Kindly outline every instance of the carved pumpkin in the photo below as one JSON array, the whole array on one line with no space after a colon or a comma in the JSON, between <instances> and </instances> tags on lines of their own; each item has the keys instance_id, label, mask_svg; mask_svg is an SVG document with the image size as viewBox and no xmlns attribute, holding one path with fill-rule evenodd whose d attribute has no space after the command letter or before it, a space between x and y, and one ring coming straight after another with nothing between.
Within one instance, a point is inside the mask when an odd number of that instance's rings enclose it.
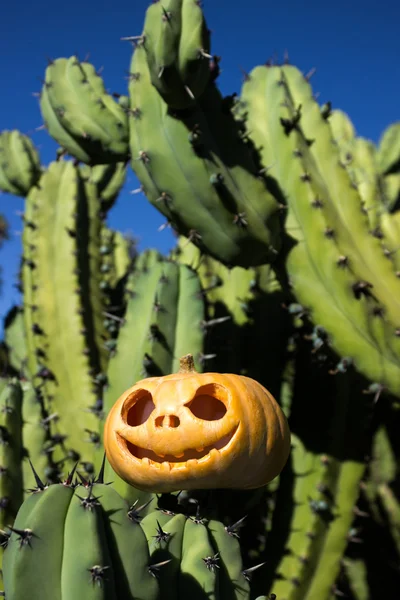
<instances>
[{"instance_id":1,"label":"carved pumpkin","mask_svg":"<svg viewBox=\"0 0 400 600\"><path fill-rule=\"evenodd\" d=\"M139 489L156 492L168 492L182 489L221 488L254 488L262 486L277 476L285 465L290 451L290 433L285 416L271 394L261 384L247 377L230 374L206 373L195 372L192 355L181 358L180 372L162 377L153 377L142 380L122 394L109 413L104 429L104 444L107 458L115 472L128 483Z\"/></svg>"}]
</instances>

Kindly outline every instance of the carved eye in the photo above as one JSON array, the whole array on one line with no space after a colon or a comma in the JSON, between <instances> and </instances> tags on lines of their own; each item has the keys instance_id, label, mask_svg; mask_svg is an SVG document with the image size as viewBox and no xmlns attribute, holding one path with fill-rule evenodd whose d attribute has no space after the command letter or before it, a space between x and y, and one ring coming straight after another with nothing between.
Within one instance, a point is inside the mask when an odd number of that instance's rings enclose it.
<instances>
[{"instance_id":1,"label":"carved eye","mask_svg":"<svg viewBox=\"0 0 400 600\"><path fill-rule=\"evenodd\" d=\"M126 400L122 416L125 423L131 427L136 427L144 424L148 419L151 413L156 409L150 392L143 389L135 390L135 393Z\"/></svg>"},{"instance_id":2,"label":"carved eye","mask_svg":"<svg viewBox=\"0 0 400 600\"><path fill-rule=\"evenodd\" d=\"M224 387L217 384L208 384L198 388L193 399L184 405L192 412L192 414L197 418L208 421L213 421L221 419L227 413L226 404L228 401L228 394Z\"/></svg>"}]
</instances>

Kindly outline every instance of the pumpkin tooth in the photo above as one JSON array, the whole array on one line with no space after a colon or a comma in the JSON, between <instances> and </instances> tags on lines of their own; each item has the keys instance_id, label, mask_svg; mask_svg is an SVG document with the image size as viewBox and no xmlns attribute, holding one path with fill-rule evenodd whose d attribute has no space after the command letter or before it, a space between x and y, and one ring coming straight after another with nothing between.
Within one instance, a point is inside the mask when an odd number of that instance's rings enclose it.
<instances>
[{"instance_id":1,"label":"pumpkin tooth","mask_svg":"<svg viewBox=\"0 0 400 600\"><path fill-rule=\"evenodd\" d=\"M160 464L160 468L163 470L167 471L171 471L172 467L171 463L167 462L169 461L164 461Z\"/></svg>"},{"instance_id":2,"label":"pumpkin tooth","mask_svg":"<svg viewBox=\"0 0 400 600\"><path fill-rule=\"evenodd\" d=\"M200 446L201 447L198 447L197 446L196 451L200 453L204 451L204 447Z\"/></svg>"},{"instance_id":3,"label":"pumpkin tooth","mask_svg":"<svg viewBox=\"0 0 400 600\"><path fill-rule=\"evenodd\" d=\"M216 458L216 457L220 456L220 451L218 449L214 448L212 448L208 454L205 456L213 458L212 457Z\"/></svg>"},{"instance_id":4,"label":"pumpkin tooth","mask_svg":"<svg viewBox=\"0 0 400 600\"><path fill-rule=\"evenodd\" d=\"M177 454L172 455L177 458L181 458L184 457L184 452Z\"/></svg>"},{"instance_id":5,"label":"pumpkin tooth","mask_svg":"<svg viewBox=\"0 0 400 600\"><path fill-rule=\"evenodd\" d=\"M195 467L197 465L198 461L196 458L193 458L186 461L186 464L187 468Z\"/></svg>"},{"instance_id":6,"label":"pumpkin tooth","mask_svg":"<svg viewBox=\"0 0 400 600\"><path fill-rule=\"evenodd\" d=\"M154 451L157 456L163 458L165 457L165 454L162 454Z\"/></svg>"},{"instance_id":7,"label":"pumpkin tooth","mask_svg":"<svg viewBox=\"0 0 400 600\"><path fill-rule=\"evenodd\" d=\"M141 460L143 461L141 462L147 465L150 465L151 461L152 462L148 457L144 457Z\"/></svg>"}]
</instances>

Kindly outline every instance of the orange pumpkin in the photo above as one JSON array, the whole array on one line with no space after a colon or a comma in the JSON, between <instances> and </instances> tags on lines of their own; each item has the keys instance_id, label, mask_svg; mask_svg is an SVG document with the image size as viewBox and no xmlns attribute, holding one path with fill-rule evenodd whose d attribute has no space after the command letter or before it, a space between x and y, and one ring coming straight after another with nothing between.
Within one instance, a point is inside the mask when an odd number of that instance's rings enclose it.
<instances>
[{"instance_id":1,"label":"orange pumpkin","mask_svg":"<svg viewBox=\"0 0 400 600\"><path fill-rule=\"evenodd\" d=\"M123 393L112 408L105 423L104 444L107 458L115 472L124 480L138 489L156 492L168 492L182 489L253 488L262 486L277 476L285 465L290 451L290 434L286 418L273 397L261 384L247 377L230 374L206 373L195 372L192 355L181 358L181 367L178 373L162 377L152 377L140 381Z\"/></svg>"}]
</instances>

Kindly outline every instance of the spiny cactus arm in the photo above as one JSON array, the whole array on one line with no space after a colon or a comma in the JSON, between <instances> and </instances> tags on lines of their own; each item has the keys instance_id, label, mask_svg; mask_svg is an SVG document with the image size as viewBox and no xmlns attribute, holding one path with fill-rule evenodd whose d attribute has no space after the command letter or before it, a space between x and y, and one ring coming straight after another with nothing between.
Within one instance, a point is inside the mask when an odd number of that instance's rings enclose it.
<instances>
[{"instance_id":1,"label":"spiny cactus arm","mask_svg":"<svg viewBox=\"0 0 400 600\"><path fill-rule=\"evenodd\" d=\"M397 278L399 276L400 270L400 212L391 213L384 210L380 214L379 225L380 229L384 237L383 244L388 257L391 261L395 270Z\"/></svg>"},{"instance_id":2,"label":"spiny cactus arm","mask_svg":"<svg viewBox=\"0 0 400 600\"><path fill-rule=\"evenodd\" d=\"M400 557L400 502L391 488L387 483L381 483L378 488L378 496L381 502L387 520L389 524L390 533L397 551L398 556Z\"/></svg>"},{"instance_id":3,"label":"spiny cactus arm","mask_svg":"<svg viewBox=\"0 0 400 600\"><path fill-rule=\"evenodd\" d=\"M330 526L320 551L320 558L311 583L304 600L316 600L330 597L334 575L338 575L340 568L340 563L349 540L349 533L354 516L353 510L359 494L359 483L365 471L365 465L360 462L347 461L341 464L339 473L336 480L335 507L335 517Z\"/></svg>"},{"instance_id":4,"label":"spiny cactus arm","mask_svg":"<svg viewBox=\"0 0 400 600\"><path fill-rule=\"evenodd\" d=\"M139 523L135 520L134 511L129 511L127 503L122 499L112 487L108 485L96 484L93 488L93 494L100 498L103 524L108 547L111 558L111 563L114 574L116 594L117 599L124 598L156 600L159 596L159 585L156 578L149 572L149 565L154 562L150 557L145 535Z\"/></svg>"},{"instance_id":5,"label":"spiny cactus arm","mask_svg":"<svg viewBox=\"0 0 400 600\"><path fill-rule=\"evenodd\" d=\"M61 147L67 151L70 155L87 164L92 164L92 158L90 153L85 144L85 141L75 137L60 123L60 116L61 112L60 107L54 106L50 100L48 91L49 85L48 83L43 86L40 95L40 108L45 128L53 139L59 143Z\"/></svg>"},{"instance_id":6,"label":"spiny cactus arm","mask_svg":"<svg viewBox=\"0 0 400 600\"><path fill-rule=\"evenodd\" d=\"M41 167L39 154L31 139L15 129L11 131L2 131L0 134L0 191L19 196L25 197L38 181L41 175Z\"/></svg>"},{"instance_id":7,"label":"spiny cactus arm","mask_svg":"<svg viewBox=\"0 0 400 600\"><path fill-rule=\"evenodd\" d=\"M154 304L158 299L156 294L164 264L160 255L156 252L145 252L149 259L143 270L139 264L136 271L128 277L126 292L130 295L124 316L124 321L119 331L117 352L110 360L108 371L108 384L105 394L105 409L107 413L121 394L129 387L142 378L145 372L145 355L148 350L152 351L152 344L150 338L151 326L157 315Z\"/></svg>"},{"instance_id":8,"label":"spiny cactus arm","mask_svg":"<svg viewBox=\"0 0 400 600\"><path fill-rule=\"evenodd\" d=\"M400 202L400 173L395 173L387 175L383 178L383 185L385 197L388 205L388 210L397 210Z\"/></svg>"},{"instance_id":9,"label":"spiny cactus arm","mask_svg":"<svg viewBox=\"0 0 400 600\"><path fill-rule=\"evenodd\" d=\"M46 480L47 476L47 470L51 465L51 454L45 451L48 446L48 434L45 420L47 416L44 405L44 400L41 394L37 392L29 382L22 382L23 393L22 414L23 421L22 440L25 455L22 464L24 497L26 498L30 490L35 489L36 483L34 475L29 460L30 460L38 474Z\"/></svg>"},{"instance_id":10,"label":"spiny cactus arm","mask_svg":"<svg viewBox=\"0 0 400 600\"><path fill-rule=\"evenodd\" d=\"M80 165L80 170L83 178L96 185L98 194L101 201L101 210L106 212L112 208L126 180L127 167L125 162L121 162L103 165L97 165L90 167L87 165Z\"/></svg>"},{"instance_id":11,"label":"spiny cactus arm","mask_svg":"<svg viewBox=\"0 0 400 600\"><path fill-rule=\"evenodd\" d=\"M236 267L229 269L224 265L218 261L206 255L202 255L199 249L187 239L181 236L176 249L176 256L179 261L192 267L199 275L203 289L206 290L207 297L210 307L212 317L216 316L212 306L223 302L236 324L241 325L248 321L248 317L245 313L245 304L251 300L253 296L250 289L256 275L254 269L245 269L241 267Z\"/></svg>"},{"instance_id":12,"label":"spiny cactus arm","mask_svg":"<svg viewBox=\"0 0 400 600\"><path fill-rule=\"evenodd\" d=\"M62 599L60 578L62 567L64 550L63 545L65 515L73 496L73 491L70 487L59 484L55 484L44 490L32 494L22 505L18 513L3 559L3 574L6 597L10 600L17 600L21 598L51 598L58 600ZM79 558L80 552L74 554Z\"/></svg>"},{"instance_id":13,"label":"spiny cactus arm","mask_svg":"<svg viewBox=\"0 0 400 600\"><path fill-rule=\"evenodd\" d=\"M22 400L23 394L21 386L18 380L12 379L7 384L0 396L0 505L0 529L4 529L9 524L13 522L23 499L22 455L23 451L22 440Z\"/></svg>"},{"instance_id":14,"label":"spiny cactus arm","mask_svg":"<svg viewBox=\"0 0 400 600\"><path fill-rule=\"evenodd\" d=\"M219 579L218 558L215 554L206 525L203 524L201 520L187 519L185 527L182 548L182 558L178 583L178 596L195 598L199 600L206 597L212 600L218 600L218 585Z\"/></svg>"},{"instance_id":15,"label":"spiny cactus arm","mask_svg":"<svg viewBox=\"0 0 400 600\"><path fill-rule=\"evenodd\" d=\"M155 511L156 520L152 519L152 528L147 527L147 534L150 536L148 540L151 557L151 562L155 564L166 561L171 561L159 572L160 600L174 600L177 594L179 575L182 558L184 531L187 517L182 514L169 515L168 519L163 512ZM141 522L141 526L145 521L147 517Z\"/></svg>"},{"instance_id":16,"label":"spiny cactus arm","mask_svg":"<svg viewBox=\"0 0 400 600\"><path fill-rule=\"evenodd\" d=\"M182 237L179 241L174 254L179 261L192 266L199 275L207 305L209 319L222 320L221 324L208 333L206 345L207 370L227 370L231 372L242 372L259 381L268 388L275 397L279 397L282 373L286 359L287 337L290 331L292 317L284 307L289 301L269 264L247 269L238 266L231 269L209 256L202 255L197 248Z\"/></svg>"},{"instance_id":17,"label":"spiny cactus arm","mask_svg":"<svg viewBox=\"0 0 400 600\"><path fill-rule=\"evenodd\" d=\"M179 71L185 90L190 97L199 98L204 91L210 79L211 72L209 59L210 59L211 46L210 39L211 33L207 26L202 9L202 3L196 0L183 0L181 3L181 9L182 23L178 57L179 67Z\"/></svg>"},{"instance_id":18,"label":"spiny cactus arm","mask_svg":"<svg viewBox=\"0 0 400 600\"><path fill-rule=\"evenodd\" d=\"M114 241L116 232L110 229L103 223L101 230L100 237L101 246L100 244L101 264L100 269L102 276L103 286L107 286L107 290L113 288L116 282L115 264L114 257Z\"/></svg>"},{"instance_id":19,"label":"spiny cactus arm","mask_svg":"<svg viewBox=\"0 0 400 600\"><path fill-rule=\"evenodd\" d=\"M195 100L203 93L210 78L209 58L210 46L210 35L206 25L200 3L194 0L166 0L166 2L155 3L147 9L143 35L146 52L152 83L167 104L175 109L184 109L193 105Z\"/></svg>"},{"instance_id":20,"label":"spiny cactus arm","mask_svg":"<svg viewBox=\"0 0 400 600\"><path fill-rule=\"evenodd\" d=\"M106 533L101 507L101 493L97 486L77 488L70 503L65 517L63 547L63 557L61 575L61 596L63 600L81 599L90 600L117 600L115 574L112 568L112 561L107 542Z\"/></svg>"},{"instance_id":21,"label":"spiny cactus arm","mask_svg":"<svg viewBox=\"0 0 400 600\"><path fill-rule=\"evenodd\" d=\"M103 83L93 66L88 63L80 63L76 56L67 58L60 58L50 62L46 70L44 86L41 97L41 110L49 133L72 154L74 149L65 144L67 140L64 135L58 140L59 125L76 141L81 150L75 157L91 164L101 164L118 162L127 159L128 145L127 116L123 108L110 96L105 91ZM56 118L57 128L52 128L53 119ZM47 102L42 102L45 94ZM52 110L48 110L49 105Z\"/></svg>"},{"instance_id":22,"label":"spiny cactus arm","mask_svg":"<svg viewBox=\"0 0 400 600\"><path fill-rule=\"evenodd\" d=\"M239 540L231 533L227 529L222 522L212 519L207 522L207 527L215 553L218 557L219 574L218 581L218 598L221 600L248 600L250 592L250 587L249 582L245 577L243 573L244 569L242 559Z\"/></svg>"},{"instance_id":23,"label":"spiny cactus arm","mask_svg":"<svg viewBox=\"0 0 400 600\"><path fill-rule=\"evenodd\" d=\"M357 368L373 381L386 385L396 394L400 393L398 373L399 341L394 327L378 316L383 311L372 297L356 291L365 284L353 270L351 256L344 255L331 235L330 222L326 220L319 186L314 186L315 181L320 181L319 175L313 171L313 162L311 158L304 160L307 155L307 143L299 131L293 128L293 114L287 110L288 103L286 90L279 67L257 67L250 75L243 88L242 98L248 113L248 127L257 146L262 147L261 152L264 164L271 165L270 174L282 188L288 199L289 212L285 228L294 240L286 258L286 266L293 289L300 303L307 308L311 308L314 323L319 323L329 333L329 341L340 355L354 359Z\"/></svg>"},{"instance_id":24,"label":"spiny cactus arm","mask_svg":"<svg viewBox=\"0 0 400 600\"><path fill-rule=\"evenodd\" d=\"M174 339L173 359L171 372L177 372L179 369L179 358L189 353L193 353L196 370L201 371L204 367L202 360L204 345L205 332L204 328L205 318L205 308L201 285L198 275L195 271L184 265L178 265L179 277L179 290L177 310L177 317L175 326Z\"/></svg>"},{"instance_id":25,"label":"spiny cactus arm","mask_svg":"<svg viewBox=\"0 0 400 600\"><path fill-rule=\"evenodd\" d=\"M212 85L203 96L204 104L184 120L172 117L168 112L167 107L151 84L143 46L138 44L133 55L129 90L131 98L130 123L131 165L142 184L147 197L154 206L164 214L174 227L197 245L227 264L241 264L245 266L262 263L274 258L279 244L278 203L267 190L263 181L258 177L256 165L252 162L251 153L240 138L239 128L224 108L222 99Z\"/></svg>"},{"instance_id":26,"label":"spiny cactus arm","mask_svg":"<svg viewBox=\"0 0 400 600\"><path fill-rule=\"evenodd\" d=\"M400 122L397 122L390 125L383 133L379 142L378 149L378 160L380 172L385 175L398 172L400 169Z\"/></svg>"},{"instance_id":27,"label":"spiny cactus arm","mask_svg":"<svg viewBox=\"0 0 400 600\"><path fill-rule=\"evenodd\" d=\"M293 445L292 450L292 473L288 472L281 474L276 500L277 506L272 517L273 521L271 533L267 541L267 547L274 547L275 551L271 561L267 566L274 571L270 588L273 593L292 600L302 598L308 578L308 564L313 556L315 538L320 535L324 525L319 508L325 508L323 495L318 492L318 485L326 485L328 479L327 466L322 458L307 449L301 441L292 434ZM285 498L293 494L293 499L291 505L292 515L287 536L284 540L279 539L286 530L285 517L279 507ZM284 548L290 549L283 554ZM269 571L268 578L272 575Z\"/></svg>"},{"instance_id":28,"label":"spiny cactus arm","mask_svg":"<svg viewBox=\"0 0 400 600\"><path fill-rule=\"evenodd\" d=\"M102 256L102 263L100 269L103 275L102 280L108 283L109 289L113 290L127 277L134 267L135 253L135 240L128 235L124 235L118 231L109 229L106 225L103 224L101 235L101 245L100 252Z\"/></svg>"},{"instance_id":29,"label":"spiny cactus arm","mask_svg":"<svg viewBox=\"0 0 400 600\"><path fill-rule=\"evenodd\" d=\"M133 268L135 251L135 240L127 235L123 235L120 231L115 231L113 250L115 270L116 282L117 283L127 276L131 269Z\"/></svg>"},{"instance_id":30,"label":"spiny cactus arm","mask_svg":"<svg viewBox=\"0 0 400 600\"><path fill-rule=\"evenodd\" d=\"M36 249L37 227L36 221L37 208L36 199L38 188L33 188L27 196L25 204L24 225L22 238L23 248L23 252L21 273L24 303L23 304L24 327L25 331L27 352L27 368L31 377L34 377L38 371L38 353L40 342L40 330L38 322L37 303L36 294L37 290L36 275Z\"/></svg>"},{"instance_id":31,"label":"spiny cactus arm","mask_svg":"<svg viewBox=\"0 0 400 600\"><path fill-rule=\"evenodd\" d=\"M81 201L77 203L77 215L75 227L75 234L79 239L77 245L77 263L76 268L78 275L78 283L82 303L83 319L87 347L91 349L91 363L98 370L105 372L107 367L109 354L104 346L104 339L106 335L104 324L103 312L107 302L107 287L103 290L101 266L102 261L101 248L101 232L103 224L101 212L100 201L95 184L81 181L78 171L75 171L78 187L78 192L81 197Z\"/></svg>"},{"instance_id":32,"label":"spiny cactus arm","mask_svg":"<svg viewBox=\"0 0 400 600\"><path fill-rule=\"evenodd\" d=\"M13 306L7 314L4 320L4 338L8 349L10 364L17 372L22 373L26 370L27 354L25 335L23 311L23 307L19 306Z\"/></svg>"},{"instance_id":33,"label":"spiny cactus arm","mask_svg":"<svg viewBox=\"0 0 400 600\"><path fill-rule=\"evenodd\" d=\"M46 365L55 379L53 409L58 415L57 431L66 434L68 426L67 447L82 455L83 460L91 461L99 440L99 421L91 407L95 406L99 392L95 377L99 371L99 365L95 363L95 348L91 347L87 329L93 326L93 315L87 312L87 297L83 297L82 291L87 292L88 282L81 279L89 273L87 246L87 233L84 229L77 235L77 222L82 223L82 213L89 210L87 197L75 169L71 162L58 162L51 164L42 179L40 191L36 198L37 208L35 223L37 227L35 275L37 288L36 295L38 307L37 318L44 333Z\"/></svg>"},{"instance_id":34,"label":"spiny cactus arm","mask_svg":"<svg viewBox=\"0 0 400 600\"><path fill-rule=\"evenodd\" d=\"M360 481L365 472L364 453L366 449L367 409L358 378L353 371L333 376L322 367L317 372L308 352L306 342L302 341L297 348L291 407L290 423L293 442L292 461L282 473L275 503L276 507L272 516L272 529L267 539L266 548L274 547L280 563L274 566L275 557L266 565L268 578L273 569L273 581L269 588L277 595L293 600L328 600L339 572L341 559L351 537L349 533L354 517L354 509L359 493ZM281 504L284 498L292 495L291 510ZM315 374L311 388L309 384L311 373ZM286 550L280 555L279 549Z\"/></svg>"},{"instance_id":35,"label":"spiny cactus arm","mask_svg":"<svg viewBox=\"0 0 400 600\"><path fill-rule=\"evenodd\" d=\"M345 164L353 183L357 187L362 204L362 208L367 216L370 230L379 238L380 233L379 228L379 217L383 209L387 202L382 186L382 181L378 174L376 160L376 149L373 143L366 139L357 136L352 143L345 157L340 158L344 165Z\"/></svg>"},{"instance_id":36,"label":"spiny cactus arm","mask_svg":"<svg viewBox=\"0 0 400 600\"><path fill-rule=\"evenodd\" d=\"M349 257L355 271L361 279L371 283L374 287L374 293L385 309L388 318L395 329L400 321L400 282L382 251L380 241L373 236L368 225L368 219L362 210L359 193L352 184L349 176L339 159L339 153L332 143L332 135L329 125L321 115L319 107L313 96L312 88L302 73L294 66L286 65L281 68L282 85L289 110L293 119L299 106L299 126L307 139L313 139L311 146L302 148L303 156L307 164L309 177L314 180L316 190L323 205L320 210L325 214L327 223L342 254ZM311 156L314 160L317 170L312 167Z\"/></svg>"},{"instance_id":37,"label":"spiny cactus arm","mask_svg":"<svg viewBox=\"0 0 400 600\"><path fill-rule=\"evenodd\" d=\"M331 111L325 116L329 121L330 127L331 127L335 143L340 149L342 158L345 158L346 152L350 150L353 142L356 137L356 132L353 123L347 114L341 110L336 109Z\"/></svg>"},{"instance_id":38,"label":"spiny cactus arm","mask_svg":"<svg viewBox=\"0 0 400 600\"><path fill-rule=\"evenodd\" d=\"M351 591L354 596L354 600L370 600L370 592L368 582L368 573L366 564L360 559L352 559L346 558L344 561L344 567Z\"/></svg>"},{"instance_id":39,"label":"spiny cactus arm","mask_svg":"<svg viewBox=\"0 0 400 600\"><path fill-rule=\"evenodd\" d=\"M145 536L138 523L128 515L128 506L109 485L95 482L78 485L72 482L73 474L70 474L65 482L38 489L21 505L5 556L4 569L6 596L12 600L28 596L33 599L47 597L56 600L72 599L109 600L120 598L156 600L159 596L158 583L152 574L148 549Z\"/></svg>"},{"instance_id":40,"label":"spiny cactus arm","mask_svg":"<svg viewBox=\"0 0 400 600\"><path fill-rule=\"evenodd\" d=\"M127 289L131 296L128 302L123 324L118 337L118 350L115 356L111 358L108 373L109 385L105 395L105 407L108 411L119 396L129 387L145 375L160 374L172 373L178 351L189 353L189 347L197 360L197 365L200 369L198 361L202 350L203 338L201 323L204 318L204 302L200 293L201 289L196 274L187 267L179 266L172 262L162 260L156 253L152 253L151 262L141 269L140 263L128 280Z\"/></svg>"}]
</instances>

